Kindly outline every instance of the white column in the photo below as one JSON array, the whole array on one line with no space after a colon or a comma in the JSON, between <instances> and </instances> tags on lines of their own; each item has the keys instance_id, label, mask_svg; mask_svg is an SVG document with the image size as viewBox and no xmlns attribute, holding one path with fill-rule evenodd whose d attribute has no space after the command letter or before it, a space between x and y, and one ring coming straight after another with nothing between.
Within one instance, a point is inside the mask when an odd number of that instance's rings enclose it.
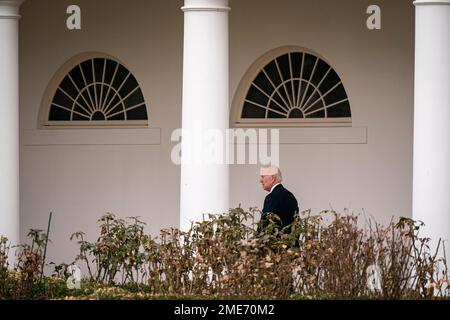
<instances>
[{"instance_id":1,"label":"white column","mask_svg":"<svg viewBox=\"0 0 450 320\"><path fill-rule=\"evenodd\" d=\"M19 233L19 116L19 72L18 31L19 7L22 1L5 1L1 0L0 3L0 234L7 237L13 244L18 244L20 240Z\"/></svg>"},{"instance_id":2,"label":"white column","mask_svg":"<svg viewBox=\"0 0 450 320\"><path fill-rule=\"evenodd\" d=\"M416 46L415 79L414 151L413 207L413 218L424 222L426 226L424 230L426 235L432 238L434 245L439 238L448 241L450 237L450 0L421 0L414 2L416 9ZM446 242L447 257L450 257L450 243Z\"/></svg>"},{"instance_id":3,"label":"white column","mask_svg":"<svg viewBox=\"0 0 450 320\"><path fill-rule=\"evenodd\" d=\"M224 135L229 123L229 50L228 15L229 11L228 0L185 0L185 5L182 9L184 13L184 50L182 123L183 135L181 148L182 152L181 178L180 219L180 230L187 230L190 226L192 221L201 221L203 213L219 213L228 212L229 206L229 169L227 164L205 164L203 154L213 147L210 140L202 134L211 129L217 130ZM190 164L185 160L190 153ZM216 144L217 149L221 149L222 145Z\"/></svg>"}]
</instances>

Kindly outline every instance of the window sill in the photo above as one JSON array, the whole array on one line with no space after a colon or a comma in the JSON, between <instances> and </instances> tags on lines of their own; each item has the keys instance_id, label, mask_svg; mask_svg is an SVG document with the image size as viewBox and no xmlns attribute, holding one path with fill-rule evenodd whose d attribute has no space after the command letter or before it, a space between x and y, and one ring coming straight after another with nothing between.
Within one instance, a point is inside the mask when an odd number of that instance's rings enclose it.
<instances>
[{"instance_id":1,"label":"window sill","mask_svg":"<svg viewBox=\"0 0 450 320\"><path fill-rule=\"evenodd\" d=\"M368 131L367 127L324 127L320 128L316 127L317 128L280 128L280 144L368 144Z\"/></svg>"},{"instance_id":2,"label":"window sill","mask_svg":"<svg viewBox=\"0 0 450 320\"><path fill-rule=\"evenodd\" d=\"M368 144L368 131L367 127L319 127L285 128L268 127L263 128L253 128L257 130L263 129L267 131L267 136L271 137L270 131L274 129L279 129L279 143L282 145L318 144ZM233 129L241 129L245 131L252 128L236 127ZM250 144L247 140L244 144Z\"/></svg>"},{"instance_id":3,"label":"window sill","mask_svg":"<svg viewBox=\"0 0 450 320\"><path fill-rule=\"evenodd\" d=\"M132 128L110 129L69 129L26 130L21 137L23 146L59 146L82 145L161 145L161 128L150 128L140 129Z\"/></svg>"}]
</instances>

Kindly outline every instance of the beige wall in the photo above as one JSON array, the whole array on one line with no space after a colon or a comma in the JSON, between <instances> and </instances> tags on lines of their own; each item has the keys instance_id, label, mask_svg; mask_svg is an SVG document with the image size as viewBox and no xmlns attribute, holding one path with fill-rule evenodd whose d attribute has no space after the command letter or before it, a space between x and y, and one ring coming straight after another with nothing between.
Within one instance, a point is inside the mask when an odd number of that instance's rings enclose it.
<instances>
[{"instance_id":1,"label":"beige wall","mask_svg":"<svg viewBox=\"0 0 450 320\"><path fill-rule=\"evenodd\" d=\"M141 216L148 225L147 231L155 233L163 227L178 226L180 170L170 162L170 135L172 130L181 126L182 49L183 33L183 18L179 1L159 0L155 1L89 0L77 1L82 11L82 31L68 31L65 26L66 18L66 8L74 1L52 0L27 0L21 8L22 14L20 39L21 51L21 118L22 144L26 143L23 131L36 129L40 103L47 85L53 75L63 63L76 54L86 51L96 51L105 52L119 59L132 71L142 88L149 110L150 127L161 128L161 145L137 146L23 146L21 152L21 216L22 240L30 227L46 228L49 211L54 211L54 217L51 238L56 244L49 249L50 259L69 261L75 256L75 247L68 240L71 233L83 229L93 240L96 230L96 221L104 212L109 211L121 216Z\"/></svg>"},{"instance_id":2,"label":"beige wall","mask_svg":"<svg viewBox=\"0 0 450 320\"><path fill-rule=\"evenodd\" d=\"M414 7L411 1L376 1L382 8L382 31L369 31L366 27L366 9L374 1L352 0L284 0L280 1L260 0L234 0L230 18L231 50L231 92L235 91L242 76L249 67L259 56L273 48L285 45L295 45L312 49L327 59L339 74L344 83L352 106L353 127L368 127L368 144L344 145L282 145L280 159L286 184L297 196L303 210L312 208L314 212L332 208L341 211L346 208L356 212L374 216L381 222L387 222L394 215L411 216L413 112L414 26ZM258 167L252 166L245 168L234 166L232 170L232 204L242 203L244 207L256 204L262 205L264 193L257 188ZM241 199L241 194L247 194L246 199Z\"/></svg>"},{"instance_id":3,"label":"beige wall","mask_svg":"<svg viewBox=\"0 0 450 320\"><path fill-rule=\"evenodd\" d=\"M83 31L68 31L65 27L66 7L73 2L64 0L27 0L22 7L20 42L21 84L21 119L22 145L26 144L24 132L36 130L40 103L48 82L62 64L76 54L86 51L101 51L115 56L127 65L139 81L149 107L150 127L161 128L161 145L139 146L21 146L21 216L22 240L30 227L45 228L49 210L55 213L51 237L55 243L49 250L50 260L68 262L75 256L74 245L67 240L72 232L84 229L93 240L97 220L102 213L110 211L122 216L140 215L148 224L148 231L154 233L162 227L178 226L180 169L170 162L170 132L181 125L181 94L183 29L182 0L77 0L82 9ZM230 85L232 98L242 76L254 61L268 50L285 45L295 45L310 48L325 57L342 77L351 101L354 127L368 127L368 144L344 144L324 145L296 144L282 145L280 158L286 184L297 196L303 209L319 210L333 208L340 211L344 208L372 215L382 222L388 221L392 215L411 215L412 159L414 8L410 0L377 1L383 9L383 30L369 31L365 28L367 6L373 2L362 0L231 0L230 27L231 68ZM231 207L241 203L244 207L261 205L265 196L258 183L258 166L231 166Z\"/></svg>"}]
</instances>

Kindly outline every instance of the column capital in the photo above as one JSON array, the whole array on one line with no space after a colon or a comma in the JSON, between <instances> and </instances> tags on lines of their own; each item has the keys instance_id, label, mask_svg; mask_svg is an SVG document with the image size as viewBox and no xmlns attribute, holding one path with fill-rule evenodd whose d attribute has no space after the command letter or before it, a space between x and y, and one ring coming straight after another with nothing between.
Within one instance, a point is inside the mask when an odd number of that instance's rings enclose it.
<instances>
[{"instance_id":1,"label":"column capital","mask_svg":"<svg viewBox=\"0 0 450 320\"><path fill-rule=\"evenodd\" d=\"M180 9L184 12L195 11L212 11L227 12L231 10L231 9L228 5L229 1L227 0L185 0L185 5Z\"/></svg>"},{"instance_id":2,"label":"column capital","mask_svg":"<svg viewBox=\"0 0 450 320\"><path fill-rule=\"evenodd\" d=\"M416 6L429 5L450 5L450 0L417 0L412 3Z\"/></svg>"},{"instance_id":3,"label":"column capital","mask_svg":"<svg viewBox=\"0 0 450 320\"><path fill-rule=\"evenodd\" d=\"M25 1L23 0L0 0L0 19L19 19L20 17L19 11L20 5Z\"/></svg>"}]
</instances>

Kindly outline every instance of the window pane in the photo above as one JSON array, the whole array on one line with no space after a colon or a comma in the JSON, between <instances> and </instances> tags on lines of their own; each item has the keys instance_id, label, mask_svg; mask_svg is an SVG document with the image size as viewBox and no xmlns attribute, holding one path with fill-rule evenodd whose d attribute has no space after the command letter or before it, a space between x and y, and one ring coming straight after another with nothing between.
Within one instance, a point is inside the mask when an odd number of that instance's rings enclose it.
<instances>
[{"instance_id":1,"label":"window pane","mask_svg":"<svg viewBox=\"0 0 450 320\"><path fill-rule=\"evenodd\" d=\"M346 99L347 97L344 87L341 83L338 87L337 87L326 96L325 97L325 101L327 104L327 105Z\"/></svg>"},{"instance_id":2,"label":"window pane","mask_svg":"<svg viewBox=\"0 0 450 320\"><path fill-rule=\"evenodd\" d=\"M287 110L282 108L278 105L272 101L269 106L270 109L278 112L284 114L282 115L286 115L283 117L287 117L288 113Z\"/></svg>"},{"instance_id":3,"label":"window pane","mask_svg":"<svg viewBox=\"0 0 450 320\"><path fill-rule=\"evenodd\" d=\"M133 107L137 105L142 104L144 101L144 97L143 99L142 93L139 88L135 93L134 93L124 100L125 107L128 108Z\"/></svg>"},{"instance_id":4,"label":"window pane","mask_svg":"<svg viewBox=\"0 0 450 320\"><path fill-rule=\"evenodd\" d=\"M301 69L301 65L303 54L299 53L292 53L291 55L291 59L293 74L293 78L297 79L300 78Z\"/></svg>"},{"instance_id":5,"label":"window pane","mask_svg":"<svg viewBox=\"0 0 450 320\"><path fill-rule=\"evenodd\" d=\"M147 120L147 111L143 95L136 78L125 67L110 59L100 58L93 58L82 62L73 68L71 70L61 82L53 98L49 113L49 121L86 121L101 122L107 120Z\"/></svg>"},{"instance_id":6,"label":"window pane","mask_svg":"<svg viewBox=\"0 0 450 320\"><path fill-rule=\"evenodd\" d=\"M273 119L297 119L304 118L308 119L323 118L351 117L350 103L339 75L331 67L328 63L313 54L304 52L291 52L277 57L262 68L249 86L246 100L243 104L241 118L246 119L262 118Z\"/></svg>"},{"instance_id":7,"label":"window pane","mask_svg":"<svg viewBox=\"0 0 450 320\"><path fill-rule=\"evenodd\" d=\"M272 81L277 88L281 83L282 82L276 66L275 62L273 61L270 63L264 68L268 76Z\"/></svg>"},{"instance_id":8,"label":"window pane","mask_svg":"<svg viewBox=\"0 0 450 320\"><path fill-rule=\"evenodd\" d=\"M316 112L307 116L307 118L324 118L325 116L325 112L324 110L320 110Z\"/></svg>"},{"instance_id":9,"label":"window pane","mask_svg":"<svg viewBox=\"0 0 450 320\"><path fill-rule=\"evenodd\" d=\"M304 66L303 73L303 79L307 80L311 79L310 78L316 62L318 58L309 54L305 54Z\"/></svg>"},{"instance_id":10,"label":"window pane","mask_svg":"<svg viewBox=\"0 0 450 320\"><path fill-rule=\"evenodd\" d=\"M252 119L259 118L265 118L266 114L266 110L257 106L251 104L245 101L244 106L242 113L242 118L254 118Z\"/></svg>"},{"instance_id":11,"label":"window pane","mask_svg":"<svg viewBox=\"0 0 450 320\"><path fill-rule=\"evenodd\" d=\"M351 116L350 103L347 101L340 104L334 106L327 109L327 113L328 117L333 118L346 117L350 118Z\"/></svg>"},{"instance_id":12,"label":"window pane","mask_svg":"<svg viewBox=\"0 0 450 320\"><path fill-rule=\"evenodd\" d=\"M320 85L319 84L322 80L327 72L330 68L328 64L326 64L323 60L319 60L319 62L314 73L311 82L316 86Z\"/></svg>"},{"instance_id":13,"label":"window pane","mask_svg":"<svg viewBox=\"0 0 450 320\"><path fill-rule=\"evenodd\" d=\"M273 91L274 89L272 85L266 76L263 72L260 72L256 78L255 77L254 84L256 85L261 89L267 94L270 95Z\"/></svg>"},{"instance_id":14,"label":"window pane","mask_svg":"<svg viewBox=\"0 0 450 320\"><path fill-rule=\"evenodd\" d=\"M89 85L89 84L93 83L93 75L92 62L93 61L89 60L82 63L81 64L81 69L87 84Z\"/></svg>"},{"instance_id":15,"label":"window pane","mask_svg":"<svg viewBox=\"0 0 450 320\"><path fill-rule=\"evenodd\" d=\"M269 100L269 98L263 93L254 86L252 85L250 88L246 99L252 102L266 106Z\"/></svg>"},{"instance_id":16,"label":"window pane","mask_svg":"<svg viewBox=\"0 0 450 320\"><path fill-rule=\"evenodd\" d=\"M281 118L287 118L283 115L279 115L281 114L271 111L269 111L268 114L268 118L276 119Z\"/></svg>"},{"instance_id":17,"label":"window pane","mask_svg":"<svg viewBox=\"0 0 450 320\"><path fill-rule=\"evenodd\" d=\"M79 66L77 66L69 73L72 79L75 83L79 90L80 90L85 87L85 83L82 76L81 71Z\"/></svg>"},{"instance_id":18,"label":"window pane","mask_svg":"<svg viewBox=\"0 0 450 320\"><path fill-rule=\"evenodd\" d=\"M123 97L125 97L131 92L139 86L134 76L130 75L126 81L125 82L122 88L119 93Z\"/></svg>"},{"instance_id":19,"label":"window pane","mask_svg":"<svg viewBox=\"0 0 450 320\"><path fill-rule=\"evenodd\" d=\"M337 74L334 70L332 70L328 73L327 77L324 80L321 86L320 85L320 90L322 94L325 94L338 83L340 82L340 79Z\"/></svg>"},{"instance_id":20,"label":"window pane","mask_svg":"<svg viewBox=\"0 0 450 320\"><path fill-rule=\"evenodd\" d=\"M291 79L290 68L289 62L289 58L288 54L282 56L277 59L280 70L282 75L283 81L287 81L287 80Z\"/></svg>"},{"instance_id":21,"label":"window pane","mask_svg":"<svg viewBox=\"0 0 450 320\"><path fill-rule=\"evenodd\" d=\"M73 104L73 100L70 98L64 93L59 89L58 88L53 99L53 103L71 109Z\"/></svg>"},{"instance_id":22,"label":"window pane","mask_svg":"<svg viewBox=\"0 0 450 320\"><path fill-rule=\"evenodd\" d=\"M119 104L114 108L107 112L107 117L113 117L117 115L118 114L123 114L124 118L125 116L125 108L123 104Z\"/></svg>"},{"instance_id":23,"label":"window pane","mask_svg":"<svg viewBox=\"0 0 450 320\"><path fill-rule=\"evenodd\" d=\"M101 59L97 58L98 59L94 59L95 77L95 82L101 82L103 81L104 67L105 59Z\"/></svg>"},{"instance_id":24,"label":"window pane","mask_svg":"<svg viewBox=\"0 0 450 320\"><path fill-rule=\"evenodd\" d=\"M72 81L67 77L61 82L60 87L60 88L70 95L73 99L76 99L78 92L77 88L73 85Z\"/></svg>"},{"instance_id":25,"label":"window pane","mask_svg":"<svg viewBox=\"0 0 450 320\"><path fill-rule=\"evenodd\" d=\"M290 112L289 117L290 118L303 118L303 114L301 110L299 109L294 109Z\"/></svg>"},{"instance_id":26,"label":"window pane","mask_svg":"<svg viewBox=\"0 0 450 320\"><path fill-rule=\"evenodd\" d=\"M146 117L147 116L147 112L145 106L141 106L141 107L136 108L127 111L127 119L130 120L138 120Z\"/></svg>"},{"instance_id":27,"label":"window pane","mask_svg":"<svg viewBox=\"0 0 450 320\"><path fill-rule=\"evenodd\" d=\"M128 70L121 65L119 65L119 67L117 71L115 80L113 82L113 87L117 90L118 90L120 86L121 86L128 74L129 73Z\"/></svg>"},{"instance_id":28,"label":"window pane","mask_svg":"<svg viewBox=\"0 0 450 320\"><path fill-rule=\"evenodd\" d=\"M52 107L50 111L49 120L52 121L68 121L70 120L71 112L68 111L60 108L54 105L52 105Z\"/></svg>"},{"instance_id":29,"label":"window pane","mask_svg":"<svg viewBox=\"0 0 450 320\"><path fill-rule=\"evenodd\" d=\"M105 79L105 83L107 84L111 84L116 69L118 65L117 63L111 60L107 59L106 64Z\"/></svg>"}]
</instances>

